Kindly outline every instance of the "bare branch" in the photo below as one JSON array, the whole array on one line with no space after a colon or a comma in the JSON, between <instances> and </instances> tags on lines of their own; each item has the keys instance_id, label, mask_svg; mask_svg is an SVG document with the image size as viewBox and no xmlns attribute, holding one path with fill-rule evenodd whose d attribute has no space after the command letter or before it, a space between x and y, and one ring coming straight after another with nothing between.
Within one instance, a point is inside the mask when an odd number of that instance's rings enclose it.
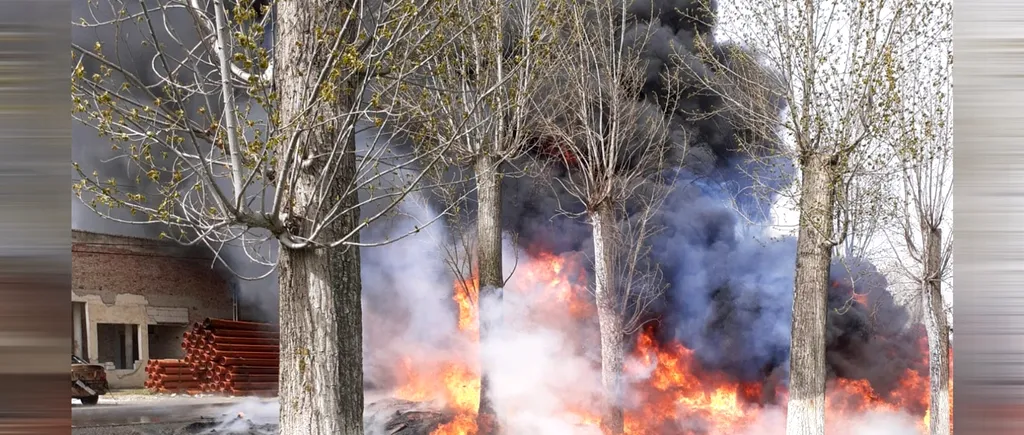
<instances>
[{"instance_id":1,"label":"bare branch","mask_svg":"<svg viewBox=\"0 0 1024 435\"><path fill-rule=\"evenodd\" d=\"M341 2L319 13L338 15L338 27L311 30L307 43L313 56L322 52L327 61L304 73L309 82L302 97L303 108L296 116L282 117L272 87L274 50L263 43L268 16L243 3L231 9L221 0L110 0L110 8L90 6L76 19L78 28L111 31L121 39L89 41L80 36L73 42L72 85L75 117L110 139L114 156L97 165L76 163L75 193L91 209L109 219L132 223L164 226L168 237L184 244L205 244L216 250L230 242L254 247L246 252L264 252L255 246L276 241L291 249L375 245L353 241L360 229L396 213L398 205L419 188L430 166L443 163L443 146L434 154L402 155L387 132L404 129L399 105L370 101L371 89L382 95L393 94L401 81L379 81L381 74L404 80L436 54L421 42L429 38L441 46L451 45L453 37L423 31L439 27L425 11L437 7L433 0L406 0L395 2L353 2L352 9L341 9ZM336 235L323 231L341 217L368 207L375 209L355 230ZM320 171L310 198L296 198L296 181L310 171ZM355 155L358 176L342 185L337 184L341 162ZM329 148L315 150L305 145L310 136L330 131ZM323 110L344 92L356 96L326 117ZM309 199L301 224L297 227L295 201ZM358 153L348 148L359 133L362 144ZM349 206L346 199L370 193L366 199ZM268 230L272 236L255 236L254 230ZM425 220L426 226L440 216Z\"/></svg>"}]
</instances>

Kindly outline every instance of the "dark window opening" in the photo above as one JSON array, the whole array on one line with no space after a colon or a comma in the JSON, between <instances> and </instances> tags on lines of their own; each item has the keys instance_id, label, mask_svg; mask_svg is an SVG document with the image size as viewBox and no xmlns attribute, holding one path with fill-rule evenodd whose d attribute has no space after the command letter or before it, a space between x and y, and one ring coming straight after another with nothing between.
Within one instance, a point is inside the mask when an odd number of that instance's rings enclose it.
<instances>
[{"instance_id":1,"label":"dark window opening","mask_svg":"<svg viewBox=\"0 0 1024 435\"><path fill-rule=\"evenodd\" d=\"M188 330L188 326L170 325L148 325L149 359L179 359L184 358L184 351L181 346L182 340L182 335Z\"/></svg>"},{"instance_id":2,"label":"dark window opening","mask_svg":"<svg viewBox=\"0 0 1024 435\"><path fill-rule=\"evenodd\" d=\"M115 369L133 369L135 361L139 360L139 342L138 325L130 324L114 324L103 323L97 324L98 358L100 364L112 363Z\"/></svg>"}]
</instances>

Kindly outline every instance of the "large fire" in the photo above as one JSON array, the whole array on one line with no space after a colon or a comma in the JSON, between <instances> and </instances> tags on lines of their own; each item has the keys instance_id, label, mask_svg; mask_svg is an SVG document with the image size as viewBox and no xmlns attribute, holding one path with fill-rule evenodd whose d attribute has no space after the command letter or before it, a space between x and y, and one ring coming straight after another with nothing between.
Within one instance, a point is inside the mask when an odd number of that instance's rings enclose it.
<instances>
[{"instance_id":1,"label":"large fire","mask_svg":"<svg viewBox=\"0 0 1024 435\"><path fill-rule=\"evenodd\" d=\"M626 410L625 433L632 435L658 435L668 433L693 435L734 433L748 430L760 420L767 404L784 405L787 393L782 385L765 382L742 383L732 380L728 375L701 367L692 350L677 342L666 344L659 343L652 328L646 328L639 332L625 370L627 378L633 380ZM593 304L587 299L586 273L575 258L542 253L517 269L515 278L519 285L511 285L505 290L525 294L538 303L525 322L564 324L566 317L580 322L594 316ZM454 358L439 365L422 364L414 366L410 360L405 360L400 368L405 384L395 392L399 398L418 401L441 400L456 415L451 421L438 427L431 435L471 435L476 433L475 415L480 393L479 366L464 362L472 358ZM826 403L829 426L840 425L849 417L872 411L896 411L909 412L921 416L919 427L923 434L927 428L928 374L909 369L901 375L899 386L886 394L877 393L866 380L840 379L830 381ZM456 281L453 298L458 310L458 329L472 348L478 342L477 304L478 288L475 278ZM590 429L589 433L599 433L600 424L599 411L596 406L583 404L565 413L561 418L571 426ZM866 303L865 295L854 295L854 302ZM926 355L926 341L921 340L921 355ZM565 403L580 403L566 397ZM680 421L688 422L685 428L679 426ZM466 351L471 354L478 349L471 348Z\"/></svg>"}]
</instances>

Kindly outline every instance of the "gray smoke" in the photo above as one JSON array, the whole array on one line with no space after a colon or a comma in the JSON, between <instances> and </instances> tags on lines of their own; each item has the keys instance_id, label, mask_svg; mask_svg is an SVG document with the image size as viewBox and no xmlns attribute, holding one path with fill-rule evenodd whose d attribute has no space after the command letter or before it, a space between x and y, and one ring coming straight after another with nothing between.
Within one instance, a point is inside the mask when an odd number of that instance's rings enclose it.
<instances>
[{"instance_id":1,"label":"gray smoke","mask_svg":"<svg viewBox=\"0 0 1024 435\"><path fill-rule=\"evenodd\" d=\"M762 136L731 115L728 105L693 79L678 110L665 114L690 148L684 164L672 172L673 190L657 218L664 230L652 242L652 261L660 265L669 290L650 315L662 320L658 332L662 340L678 340L696 351L703 364L741 379L786 379L795 253L793 238L774 239L764 236L773 196L767 193L788 183L794 171L791 162L743 154L738 138L759 143L766 150L784 146L775 138ZM362 250L366 336L368 382L385 385L392 381L396 361L415 349L433 349L413 356L423 365L445 358L445 351L463 346L457 337L452 296L453 279L438 247L452 238L446 225L435 225L397 243ZM847 259L833 267L830 306L844 310L829 312L829 363L832 376L868 380L882 395L894 386L902 368L919 369L921 359L915 346L919 333L904 330L905 314L892 301L883 278L868 264ZM519 246L509 246L509 259L516 248L525 253L592 254L590 228L585 222L556 213L573 205L568 195L553 189L545 177L561 177L563 169L550 165L529 177L506 177L502 219L507 233L518 235ZM713 38L714 16L700 10L700 0L645 0L629 4L637 27L653 26L655 38L643 49L650 66L644 89L653 105L668 90L660 81L665 71L678 68L689 74L712 74L692 54L695 37ZM556 332L535 332L510 338L505 349L492 351L521 371L537 367L522 355L544 355L547 362L571 361L548 373L519 373L506 379L506 400L516 397L515 384L544 385L553 390L568 388L562 381L585 369L587 360L563 348L566 338ZM75 123L73 130L73 157L87 173L94 169L129 183L137 176L116 159L107 139L97 137L91 128ZM427 220L439 209L438 197L427 191L404 204L396 217L373 225L362 234L366 241L398 236ZM232 279L240 288L243 301L259 309L258 321L277 319L276 276L258 281ZM73 199L73 228L110 233L153 237L164 230L158 226L138 227L102 220ZM158 81L151 73L152 48L144 46L138 29L124 28L117 43L139 60L125 66L151 84ZM252 263L241 249L229 246L221 252L228 266L247 276L260 276L269 269ZM98 40L114 47L113 30L75 28L72 41L89 48ZM167 20L184 35L190 33L191 17L168 15ZM868 305L847 304L852 291L868 295ZM511 299L510 310L525 311L529 301ZM74 3L75 16L89 16L86 2ZM721 46L716 50L724 58L733 47ZM274 256L272 243L265 247L268 259ZM746 216L762 218L749 226ZM581 391L594 386L581 381Z\"/></svg>"},{"instance_id":2,"label":"gray smoke","mask_svg":"<svg viewBox=\"0 0 1024 435\"><path fill-rule=\"evenodd\" d=\"M778 137L767 137L730 115L730 108L722 98L706 90L696 75L713 73L693 53L697 36L713 44L714 14L702 8L703 0L645 0L630 3L634 32L654 27L653 38L643 47L649 70L645 91L651 101L665 100L668 90L662 80L671 69L684 71L691 79L678 109L666 115L674 122L672 129L688 133L689 155L672 175L673 189L657 218L663 230L652 242L652 261L659 264L670 289L649 316L660 320L659 337L664 340L678 340L694 350L705 367L725 371L742 380L787 379L788 356L795 262L795 239L768 237L769 212L777 192L793 179L794 163L782 158L764 158L783 146ZM831 377L868 380L879 394L889 394L906 368L925 373L918 343L920 331L906 331L907 312L893 301L885 280L870 263L863 259L837 258L833 267L828 330L828 358ZM543 177L506 179L503 217L507 229L520 235L523 247L559 253L574 252L592 255L591 229L586 222L555 214L555 210L570 208L572 212L572 198L542 181L544 177L563 177L565 169L556 162L547 166ZM737 45L715 45L719 60L727 64ZM866 306L850 300L853 289L869 298ZM781 113L785 102L779 101L776 107Z\"/></svg>"},{"instance_id":3,"label":"gray smoke","mask_svg":"<svg viewBox=\"0 0 1024 435\"><path fill-rule=\"evenodd\" d=\"M834 420L826 422L827 433L838 435L920 435L921 432L917 425L914 417L902 412L883 412L871 411L860 415L849 416L839 421ZM757 421L750 425L748 429L740 431L738 435L782 435L786 433L785 427L785 410L776 408L768 410L761 415Z\"/></svg>"},{"instance_id":4,"label":"gray smoke","mask_svg":"<svg viewBox=\"0 0 1024 435\"><path fill-rule=\"evenodd\" d=\"M157 40L162 43L162 50L172 67L187 58L186 48L199 47L198 56L206 55L198 41L193 19L184 8L154 9L150 11L152 31L145 21L131 20L111 25L123 9L128 17L142 12L141 4L137 1L75 2L72 6L72 23L108 23L103 25L72 26L72 43L89 50L101 44L105 57L146 84L148 92L135 88L129 93L141 104L154 105L154 100L149 93L166 100L168 96L160 84L163 70L152 41ZM273 243L242 247L241 243L235 242L220 246L197 245L195 249L217 252L218 258L210 263L229 283L239 299L240 315L247 320L277 321L276 274L265 263L272 262L277 250ZM113 149L109 138L99 136L91 125L72 121L72 158L87 175L96 170L104 180L114 178L122 188L157 197L157 188L138 167L130 165L123 149ZM162 233L173 234L172 230L161 224L139 224L144 218L143 214L132 215L126 210L108 210L101 207L98 211L134 224L122 223L102 218L72 195L72 228L109 234L151 238L159 238ZM185 113L197 113L197 109L204 106L212 113L217 113L221 104L219 98L204 99L197 96L185 101ZM87 58L84 62L87 75L100 72L100 63ZM195 67L205 74L212 72L212 66L199 64ZM179 83L191 84L189 74L179 75ZM126 80L119 74L114 74L111 80L116 84ZM266 238L266 232L252 231L251 237ZM251 187L247 194L260 195L260 187ZM230 187L225 179L220 187L229 192ZM239 104L245 104L246 96L238 94ZM266 117L256 109L251 117ZM73 169L71 178L78 179L78 175ZM202 82L207 86L214 85L207 79Z\"/></svg>"}]
</instances>

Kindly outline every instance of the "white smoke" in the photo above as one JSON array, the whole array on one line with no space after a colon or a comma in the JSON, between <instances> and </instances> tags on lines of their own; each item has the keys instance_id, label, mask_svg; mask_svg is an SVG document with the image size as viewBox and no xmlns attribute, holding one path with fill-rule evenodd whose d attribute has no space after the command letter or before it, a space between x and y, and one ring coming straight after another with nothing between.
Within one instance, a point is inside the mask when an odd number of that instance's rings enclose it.
<instances>
[{"instance_id":1,"label":"white smoke","mask_svg":"<svg viewBox=\"0 0 1024 435\"><path fill-rule=\"evenodd\" d=\"M601 394L598 345L595 323L591 331L582 329L567 311L557 317L558 307L552 307L553 295L544 293L544 282L528 275L545 259L532 258L517 247L513 238L507 234L504 240L504 270L509 279L503 292L502 315L504 326L500 336L477 355L457 327L457 309L452 301L454 277L440 256L441 244L448 241L448 229L441 223L436 223L419 234L384 247L364 250L364 283L367 300L381 296L386 303L367 303L367 311L381 310L380 322L365 321L368 337L367 360L384 365L376 368L394 372L403 369L396 364L402 355L413 356L426 366L447 362L476 368L479 358L493 369L491 396L502 418L503 427L510 433L548 435L595 435L601 433L594 424L582 424L583 412L600 409L595 405ZM920 435L920 418L901 412L871 411L829 422L830 433L841 435ZM780 435L785 433L785 412L783 408L768 407L758 412L758 419L739 435ZM421 207L417 213L405 207L406 223L387 226L395 236L431 214L430 209ZM579 299L590 300L583 282L573 287ZM704 424L692 421L682 427ZM531 321L538 316L544 319L539 323Z\"/></svg>"},{"instance_id":2,"label":"white smoke","mask_svg":"<svg viewBox=\"0 0 1024 435\"><path fill-rule=\"evenodd\" d=\"M849 427L849 432L843 432L841 428L837 430L839 435L918 435L920 434L915 417L905 413L899 412L884 412L872 411L851 420L848 425Z\"/></svg>"},{"instance_id":3,"label":"white smoke","mask_svg":"<svg viewBox=\"0 0 1024 435\"><path fill-rule=\"evenodd\" d=\"M249 397L223 410L223 416L213 428L205 432L211 434L231 434L242 433L246 434L265 433L277 433L273 428L278 422L280 406L276 399L262 399Z\"/></svg>"},{"instance_id":4,"label":"white smoke","mask_svg":"<svg viewBox=\"0 0 1024 435\"><path fill-rule=\"evenodd\" d=\"M372 224L362 235L365 241L393 239L419 227L419 233L386 246L362 249L366 377L370 384L393 386L401 364L409 360L428 368L447 361L475 367L478 358L456 327L456 309L451 299L454 277L445 263L442 248L450 239L450 230L439 222L423 227L436 213L420 195L413 195L392 219ZM572 420L578 408L589 409L586 402L600 392L599 373L595 365L597 342L570 322L546 321L544 327L531 326L527 320L548 300L516 286L525 284L522 274L532 260L515 248L512 238L505 237L505 273L515 272L505 293L504 316L509 325L495 347L483 349L483 360L495 368L493 398L504 416L510 433L527 434L589 435L593 429L576 425ZM728 243L715 243L715 252L690 240L707 241L707 235L727 221L728 207L702 193L700 203L681 191L677 201L669 201L665 219L671 230L656 248L662 265L693 266L671 277L679 288L674 289L688 307L672 308L701 321L709 310L707 295L725 280L737 286L748 284L744 298L759 301L756 320L741 323L759 335L759 341L747 341L740 350L768 360L788 341L788 310L792 284L792 256L784 246L764 249L754 241L731 250ZM867 414L840 425L842 435L917 433L912 418L897 414ZM83 162L86 171L109 164L109 143L95 138L95 131L76 123L73 128L73 159ZM277 319L276 278L255 282L241 282L243 301L263 308L269 319ZM75 203L73 227L120 233L125 226L116 229ZM252 400L238 406L250 420L276 420L276 402ZM531 210L539 216L518 218L516 227L528 232L542 221L550 224L552 206L511 209L513 215ZM237 248L221 251L238 272L250 276L261 275L267 268L252 264ZM767 411L751 435L784 428L781 411ZM73 37L81 46L90 46L98 40L113 41L113 33L97 35L95 29L76 28ZM564 227L555 237L585 246L587 229ZM705 146L720 151L728 148L730 135L724 132L702 140L719 140ZM692 33L673 28L658 35L680 39L678 46L687 46ZM686 9L692 0L677 0L662 9L666 17L674 11ZM686 330L692 343L700 343L703 321ZM689 120L687 124L708 124L707 131L721 131L712 118L705 121ZM142 37L130 38L132 52L140 53ZM229 413L224 425L241 425L244 420ZM686 24L679 20L658 20L668 27ZM754 263L763 265L763 276L750 272ZM145 61L134 68L141 74L149 70ZM79 6L75 16L85 16L85 6ZM586 343L592 347L579 350L578 343ZM636 8L647 8L648 4L639 2ZM529 236L540 238L540 229Z\"/></svg>"},{"instance_id":5,"label":"white smoke","mask_svg":"<svg viewBox=\"0 0 1024 435\"><path fill-rule=\"evenodd\" d=\"M365 376L371 384L387 384L402 357L412 357L422 364L425 359L440 361L452 346L451 340L456 337L457 321L452 300L454 277L445 261L442 246L449 238L447 227L441 222L423 226L437 215L420 195L415 193L400 205L396 216L372 225L361 234L362 241L370 243L397 238L421 228L417 234L381 246L361 249L361 270L363 290Z\"/></svg>"},{"instance_id":6,"label":"white smoke","mask_svg":"<svg viewBox=\"0 0 1024 435\"><path fill-rule=\"evenodd\" d=\"M403 384L395 375L409 368L402 365L412 361L414 368L438 378L442 373L436 369L444 364L456 364L476 369L481 361L493 368L491 396L508 433L547 435L598 435L600 431L594 424L582 424L583 412L594 411L601 392L596 324L581 326L559 301L542 277L531 276L532 271L549 267L540 263L567 257L533 258L516 246L515 239L507 233L504 238L504 270L509 279L503 294L502 319L505 326L494 344L477 351L470 338L457 328L458 310L453 298L455 276L444 260L444 243L451 243L450 230L441 221L425 227L421 225L437 213L417 194L401 206L398 214L364 231L363 242L399 237L420 227L420 232L385 246L362 249L364 300L364 349L367 379L371 389L392 388ZM829 433L841 435L919 435L919 419L904 413L872 412L837 421L830 420ZM275 423L278 410L276 401L249 400L230 409L218 426L224 433L252 431L253 424ZM758 420L738 435L782 435L785 431L785 410L770 407L759 412ZM584 283L575 283L576 298L590 302ZM696 428L703 422L687 421L680 426ZM367 405L381 399L368 392ZM435 391L439 398L444 391Z\"/></svg>"},{"instance_id":7,"label":"white smoke","mask_svg":"<svg viewBox=\"0 0 1024 435\"><path fill-rule=\"evenodd\" d=\"M917 423L921 419L916 419L911 415L901 412L869 411L863 414L852 416L841 420L833 419L828 419L826 423L826 431L831 435L923 435ZM758 420L748 428L736 435L786 435L786 410L777 408L766 408L759 416Z\"/></svg>"},{"instance_id":8,"label":"white smoke","mask_svg":"<svg viewBox=\"0 0 1024 435\"><path fill-rule=\"evenodd\" d=\"M505 292L503 310L507 326L497 340L483 350L483 358L493 366L493 387L491 395L503 419L503 425L510 433L548 435L577 434L600 434L594 427L580 426L578 411L593 409L588 399L595 398L601 393L600 376L592 358L580 354L576 346L579 340L571 331L545 326L529 327L525 321L537 307L531 298L516 290L516 279L514 275L509 290Z\"/></svg>"},{"instance_id":9,"label":"white smoke","mask_svg":"<svg viewBox=\"0 0 1024 435\"><path fill-rule=\"evenodd\" d=\"M448 230L443 223L437 222L416 235L382 247L363 249L364 319L367 373L379 379L387 379L389 374L403 371L403 357L414 359L417 365L427 370L445 363L456 364L477 370L481 362L493 366L492 397L501 415L508 417L501 423L512 433L526 433L542 435L591 434L567 418L576 410L588 408L574 401L593 397L600 392L600 377L591 359L576 349L579 338L571 335L581 332L552 326L547 318L543 326L530 321L537 312L539 303L549 303L552 297L540 288L528 288L535 283L525 275L537 262L515 246L514 238L507 233L503 239L503 266L508 282L503 293L502 316L505 326L492 346L479 349L457 327L458 311L452 300L455 276L443 259L441 244L449 241ZM429 207L420 204L401 207L404 217L393 219L387 226L390 237L398 236L432 215Z\"/></svg>"}]
</instances>

